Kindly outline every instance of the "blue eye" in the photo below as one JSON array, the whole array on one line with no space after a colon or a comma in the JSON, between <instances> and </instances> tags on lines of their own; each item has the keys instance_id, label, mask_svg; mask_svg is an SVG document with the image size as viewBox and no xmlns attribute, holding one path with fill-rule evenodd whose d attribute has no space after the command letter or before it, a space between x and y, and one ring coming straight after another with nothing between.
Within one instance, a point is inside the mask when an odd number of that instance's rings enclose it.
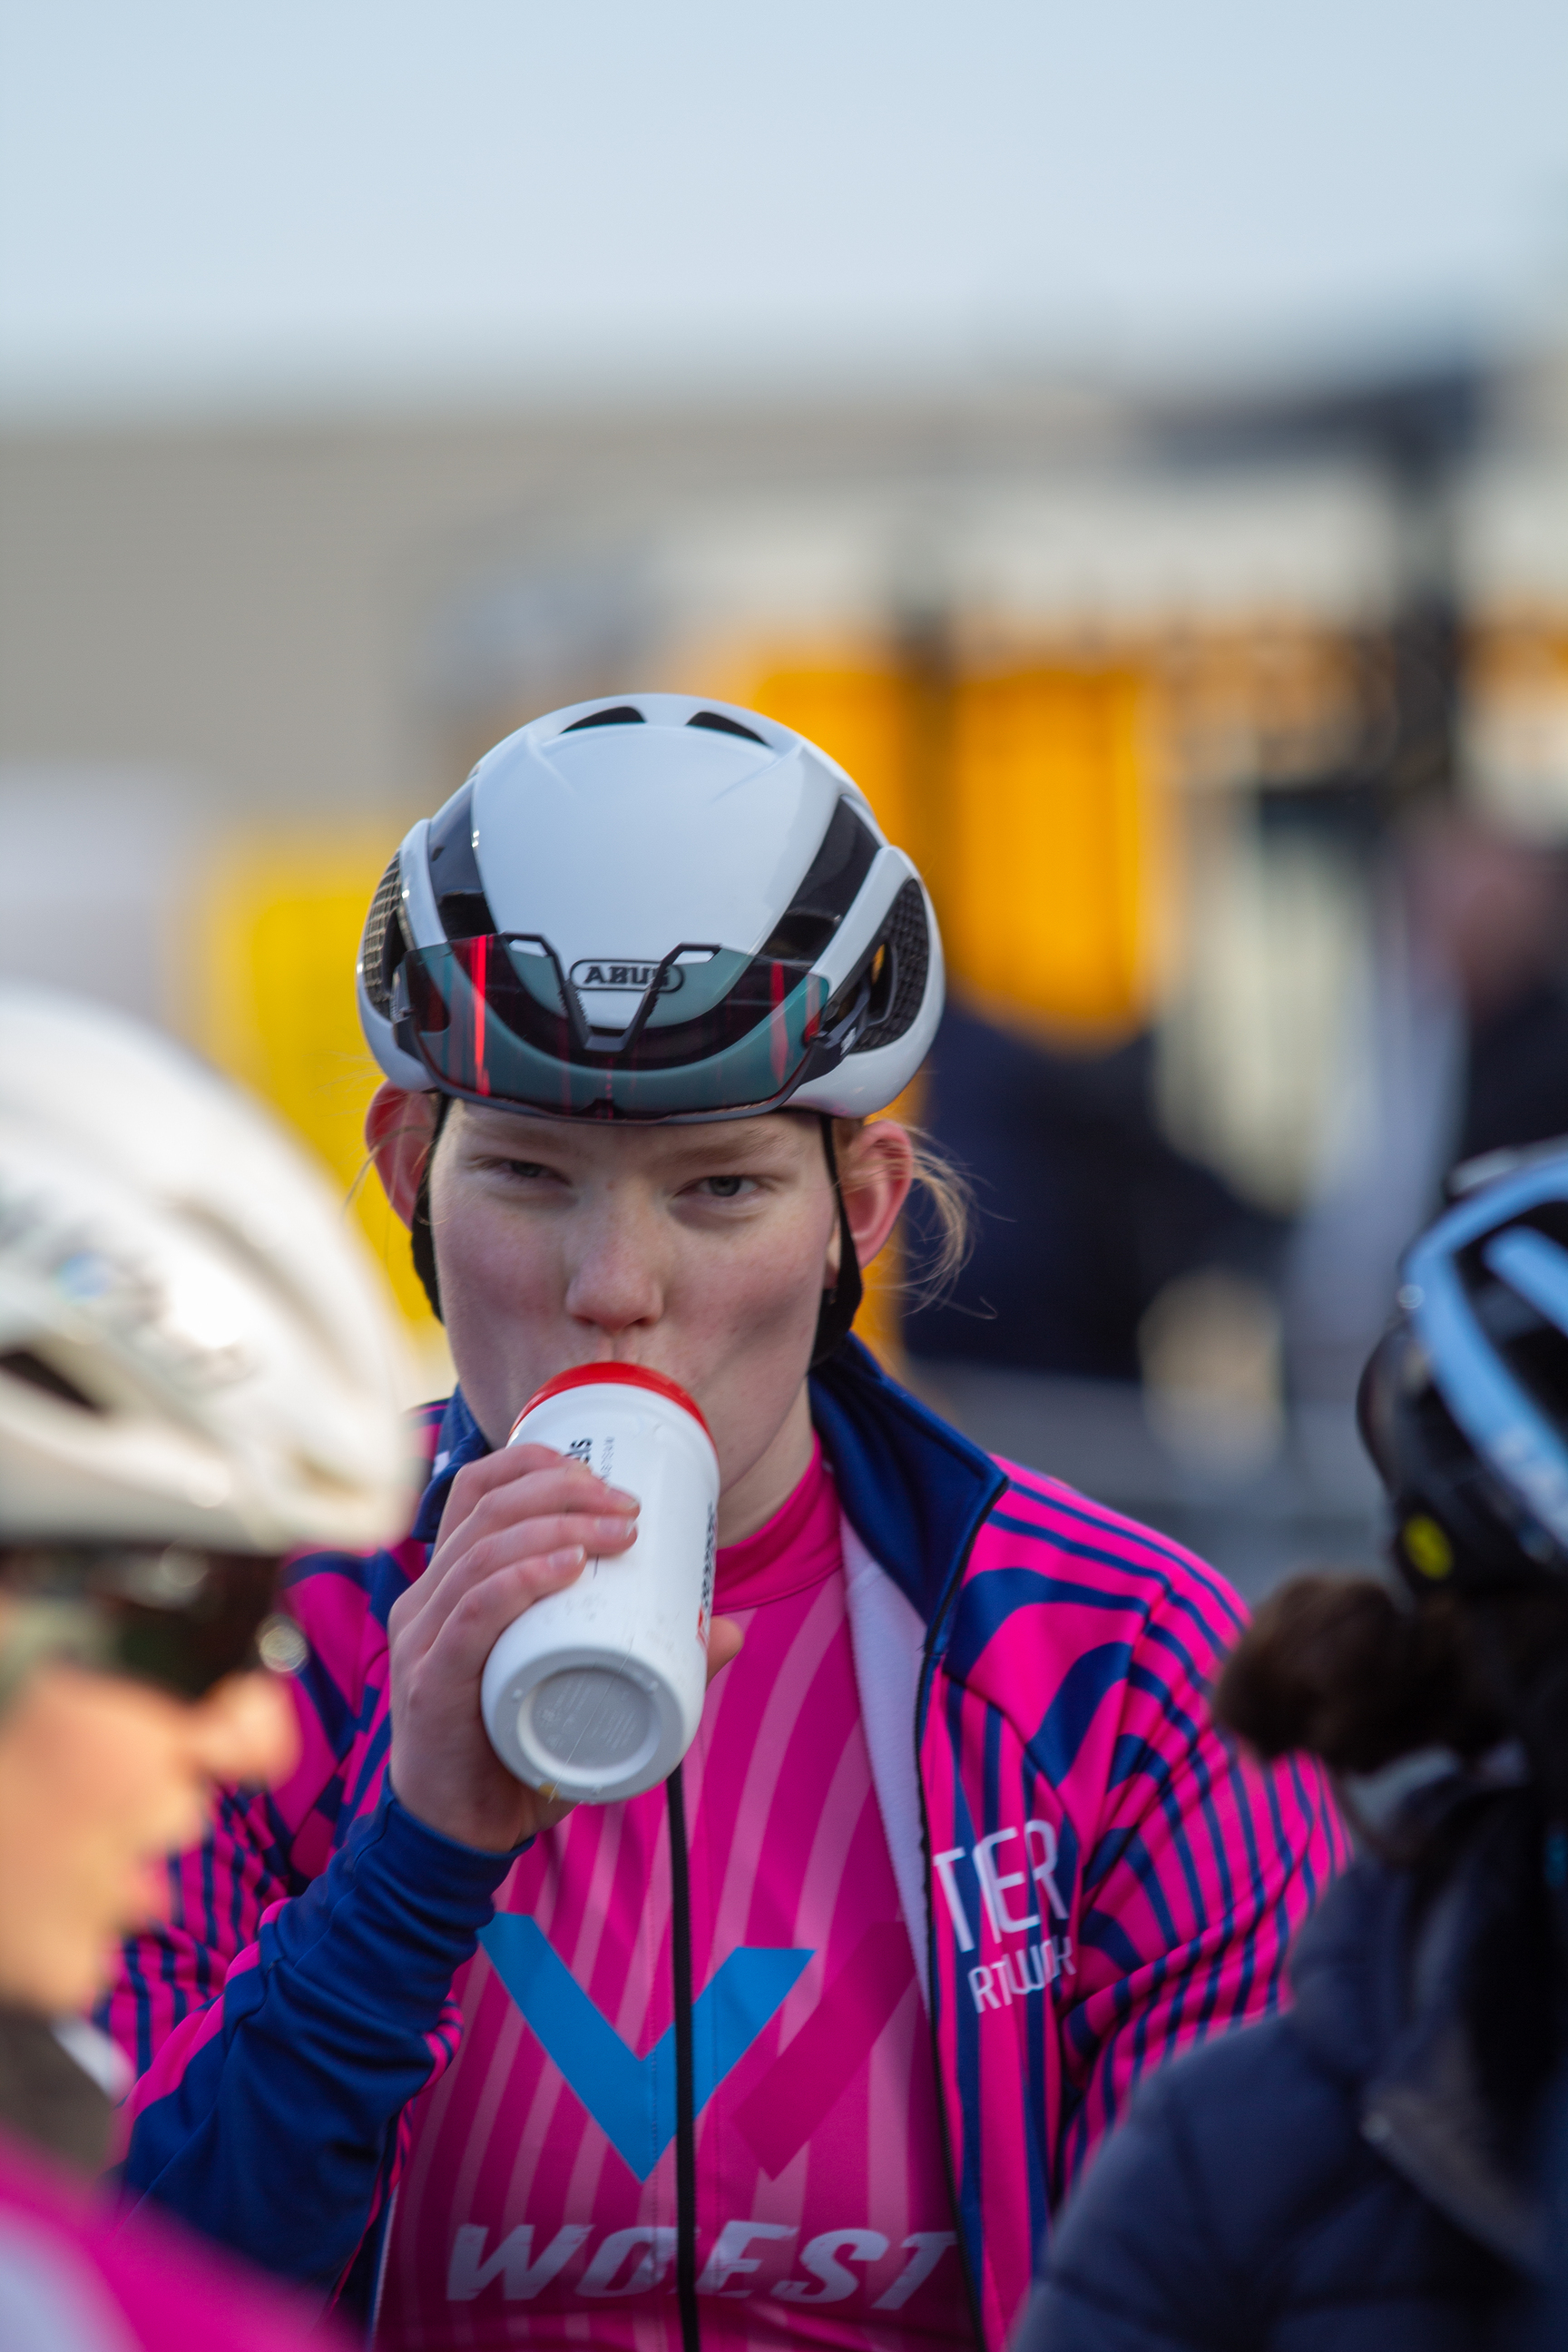
<instances>
[{"instance_id":1,"label":"blue eye","mask_svg":"<svg viewBox=\"0 0 1568 2352\"><path fill-rule=\"evenodd\" d=\"M705 1181L713 1197L727 1199L736 1197L746 1179L738 1175L724 1175L712 1177Z\"/></svg>"}]
</instances>

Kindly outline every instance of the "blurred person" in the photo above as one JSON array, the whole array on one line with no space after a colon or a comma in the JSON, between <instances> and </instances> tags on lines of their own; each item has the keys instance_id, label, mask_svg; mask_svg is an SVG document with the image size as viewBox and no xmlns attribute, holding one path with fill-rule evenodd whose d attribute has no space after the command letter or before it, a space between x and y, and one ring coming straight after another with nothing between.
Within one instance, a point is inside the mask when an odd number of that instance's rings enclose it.
<instances>
[{"instance_id":1,"label":"blurred person","mask_svg":"<svg viewBox=\"0 0 1568 2352\"><path fill-rule=\"evenodd\" d=\"M928 1092L930 1131L972 1174L984 1210L975 1248L945 1295L905 1316L904 1339L911 1355L1109 1381L1140 1378L1140 1323L1169 1285L1211 1268L1262 1284L1275 1279L1287 1233L1282 1221L1242 1201L1222 1177L1178 1151L1160 1131L1154 1108L1153 1041L1147 1032L1110 1052L1049 1051L1040 1041L1006 1032L960 1005L949 1005L933 1046Z\"/></svg>"},{"instance_id":2,"label":"blurred person","mask_svg":"<svg viewBox=\"0 0 1568 2352\"><path fill-rule=\"evenodd\" d=\"M40 990L0 988L0 2344L59 2352L124 2352L128 2344L273 2352L304 2342L304 2314L154 2217L121 2229L86 2187L109 2157L111 2093L130 2072L82 2014L110 1979L121 1936L168 1908L164 1854L202 1834L215 1787L281 1778L300 1750L287 1685L257 1667L287 1631L272 1613L279 1553L307 1537L365 1540L399 1524L408 1496L387 1319L342 1234L331 1198L258 1113L161 1040L106 1012Z\"/></svg>"},{"instance_id":3,"label":"blurred person","mask_svg":"<svg viewBox=\"0 0 1568 2352\"><path fill-rule=\"evenodd\" d=\"M369 1140L453 1349L460 1387L424 1416L430 1480L409 1538L386 1552L309 1556L292 1570L289 1601L310 1642L306 1761L275 1796L225 1806L215 1835L183 1863L184 1915L131 1945L113 2016L142 2069L127 2177L227 2243L371 2307L379 2346L1003 2343L1026 2298L1037 2234L1145 2065L1273 2003L1284 1941L1341 1857L1334 1811L1315 1772L1237 1767L1202 1720L1203 1682L1240 1620L1235 1598L1200 1562L1048 1478L991 1461L889 1381L849 1333L861 1284L917 1173L916 1145L883 1111L914 1077L942 1010L942 951L921 882L847 775L801 738L752 712L641 695L551 713L504 741L395 856L371 908L360 964L362 1018L386 1081L370 1110ZM531 1602L634 1545L637 1502L547 1448L505 1444L530 1396L563 1370L615 1360L679 1381L708 1420L721 1466L712 1678L696 1742L664 1788L574 1811L510 1777L486 1740L478 1692L490 1645Z\"/></svg>"},{"instance_id":4,"label":"blurred person","mask_svg":"<svg viewBox=\"0 0 1568 2352\"><path fill-rule=\"evenodd\" d=\"M1568 1134L1568 959L1564 952L1564 926L1568 912L1568 864L1560 846L1509 834L1475 817L1447 812L1430 816L1413 835L1406 848L1407 896L1416 952L1432 960L1446 975L1463 1014L1467 1039L1451 1156L1464 1163L1495 1150Z\"/></svg>"},{"instance_id":5,"label":"blurred person","mask_svg":"<svg viewBox=\"0 0 1568 2352\"><path fill-rule=\"evenodd\" d=\"M1294 1386L1303 1398L1343 1405L1384 1317L1401 1242L1436 1208L1446 1171L1456 1164L1568 1132L1568 864L1558 847L1510 835L1473 814L1445 807L1426 811L1398 837L1380 912L1370 1001L1358 1009L1356 1034L1347 1042L1344 1112L1330 1142L1323 1185L1290 1245L1285 1312Z\"/></svg>"},{"instance_id":6,"label":"blurred person","mask_svg":"<svg viewBox=\"0 0 1568 2352\"><path fill-rule=\"evenodd\" d=\"M1273 1595L1225 1664L1215 1699L1218 1720L1265 1758L1309 1752L1345 1776L1368 1845L1302 1935L1290 1970L1295 2001L1284 2015L1186 2058L1142 2090L1058 2233L1018 2352L1155 2352L1155 2347L1377 2347L1379 2352L1561 2341L1568 2171L1568 1148L1559 1144L1459 1201L1405 1256L1399 1319L1371 1357L1360 1393L1361 1429L1393 1507L1394 1583L1304 1576Z\"/></svg>"}]
</instances>

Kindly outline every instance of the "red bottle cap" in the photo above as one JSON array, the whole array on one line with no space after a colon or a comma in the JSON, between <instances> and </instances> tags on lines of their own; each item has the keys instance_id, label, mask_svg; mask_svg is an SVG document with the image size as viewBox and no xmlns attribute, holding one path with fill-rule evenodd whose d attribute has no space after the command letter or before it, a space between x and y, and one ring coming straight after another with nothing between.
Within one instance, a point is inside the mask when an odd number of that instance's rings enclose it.
<instances>
[{"instance_id":1,"label":"red bottle cap","mask_svg":"<svg viewBox=\"0 0 1568 2352\"><path fill-rule=\"evenodd\" d=\"M586 1385L615 1384L642 1389L658 1394L690 1413L712 1443L711 1433L698 1404L683 1388L667 1377L644 1366L608 1361L577 1366L553 1378L534 1393L512 1424L511 1439L526 1415L542 1402L561 1393Z\"/></svg>"}]
</instances>

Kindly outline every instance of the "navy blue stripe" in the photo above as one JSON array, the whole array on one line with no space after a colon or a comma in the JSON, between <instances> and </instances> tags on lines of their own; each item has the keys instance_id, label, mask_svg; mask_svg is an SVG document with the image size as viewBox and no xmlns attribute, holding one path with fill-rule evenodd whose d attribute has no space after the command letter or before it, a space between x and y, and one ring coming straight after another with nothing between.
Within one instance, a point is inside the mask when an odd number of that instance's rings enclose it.
<instances>
[{"instance_id":1,"label":"navy blue stripe","mask_svg":"<svg viewBox=\"0 0 1568 2352\"><path fill-rule=\"evenodd\" d=\"M1197 1555L1162 1540L1154 1530L1094 1503L1073 1489L1056 1494L1042 1493L1016 1478L1009 1478L1010 1486L1047 1510L1056 1511L1079 1523L1122 1535L1201 1584L1239 1633L1247 1623L1247 1612L1230 1584ZM1029 1532L1049 1542L1058 1539L1050 1531L1031 1526ZM1129 1561L1138 1573L1155 1573ZM1008 1524L1015 1528L1029 1524L1009 1519Z\"/></svg>"},{"instance_id":2,"label":"navy blue stripe","mask_svg":"<svg viewBox=\"0 0 1568 2352\"><path fill-rule=\"evenodd\" d=\"M1055 1786L1064 1786L1078 1759L1095 1719L1109 1696L1123 1687L1131 1671L1131 1650L1125 1643L1111 1643L1080 1654L1062 1677L1038 1726L1025 1743L1042 1773Z\"/></svg>"},{"instance_id":3,"label":"navy blue stripe","mask_svg":"<svg viewBox=\"0 0 1568 2352\"><path fill-rule=\"evenodd\" d=\"M1030 2147L1026 2169L1029 2198L1031 2244L1040 2246L1048 2221L1048 2189L1054 2167L1047 2129L1046 2024L1055 2004L1049 1989L1039 1999L1026 2002L1025 2035L1026 2095L1024 2106ZM1025 1822L1034 1817L1041 1779L1026 1749L1022 1756L1021 1791ZM1032 1889L1040 1920L1038 1940L1043 1948L1057 1928L1042 1890L1037 1885ZM1058 1871L1062 1863L1061 1840L1058 1842Z\"/></svg>"},{"instance_id":4,"label":"navy blue stripe","mask_svg":"<svg viewBox=\"0 0 1568 2352\"><path fill-rule=\"evenodd\" d=\"M151 2001L137 1940L127 1941L123 1948L123 1965L132 1996L136 2022L136 2072L138 2076L143 2074L152 2063Z\"/></svg>"},{"instance_id":5,"label":"navy blue stripe","mask_svg":"<svg viewBox=\"0 0 1568 2352\"><path fill-rule=\"evenodd\" d=\"M1279 1990L1290 1939L1290 1926L1288 1897L1289 1876L1288 1872L1281 1871L1278 1895L1274 1906L1275 1935L1275 1958L1268 1986L1270 2009L1277 2005ZM1279 1782L1276 1772L1270 1771L1264 1775L1274 1834L1274 1852L1285 1856L1289 1851L1279 1802Z\"/></svg>"},{"instance_id":6,"label":"navy blue stripe","mask_svg":"<svg viewBox=\"0 0 1568 2352\"><path fill-rule=\"evenodd\" d=\"M945 1927L954 1958L954 2032L963 2134L958 2185L959 2222L965 2238L973 2276L977 2284L984 2278L983 2167L980 2098L979 2020L973 1999L968 1999L967 1968L979 1959L980 1923L975 1923L976 1949L972 1956L961 1953L951 1919ZM972 1854L975 1842L974 1825L962 1774L963 1690L961 1685L949 1683L944 1713L953 1784L953 1841Z\"/></svg>"},{"instance_id":7,"label":"navy blue stripe","mask_svg":"<svg viewBox=\"0 0 1568 2352\"><path fill-rule=\"evenodd\" d=\"M1241 1940L1242 1960L1237 1988L1230 2006L1230 2018L1248 2013L1257 1970L1257 1945L1265 1878L1258 1843L1253 1807L1247 1797L1247 1785L1238 1775L1235 1782L1237 1818L1247 1852L1249 1873L1249 1931Z\"/></svg>"},{"instance_id":8,"label":"navy blue stripe","mask_svg":"<svg viewBox=\"0 0 1568 2352\"><path fill-rule=\"evenodd\" d=\"M1137 1620L1139 1637L1172 1653L1185 1666L1184 1679L1203 1686L1214 1652L1205 1641L1202 1664L1169 1627L1132 1608L1126 1597L1020 1565L998 1566L977 1572L964 1583L955 1612L944 1668L955 1679L968 1679L994 1636L1020 1609L1068 1604Z\"/></svg>"},{"instance_id":9,"label":"navy blue stripe","mask_svg":"<svg viewBox=\"0 0 1568 2352\"><path fill-rule=\"evenodd\" d=\"M1011 1612L1004 1594L994 1590L1000 1580L1008 1593L1017 1589L1016 1606L1047 1605L1058 1601L1137 1617L1141 1635L1170 1651L1184 1665L1186 1677L1202 1686L1211 1670L1215 1650L1211 1632L1197 1611L1181 1606L1179 1596L1172 1596L1179 1612L1192 1618L1202 1631L1201 1657L1189 1649L1175 1630L1142 1606L1136 1597L1107 1591L1102 1586L1083 1584L1021 1564L999 1565L978 1572L965 1583L954 1628L955 1643L963 1629L964 1671L969 1671L985 1646L975 1626L964 1622L978 1608L990 1615L990 1634L1000 1629Z\"/></svg>"},{"instance_id":10,"label":"navy blue stripe","mask_svg":"<svg viewBox=\"0 0 1568 2352\"><path fill-rule=\"evenodd\" d=\"M246 1848L249 1842L246 1835L247 1826L242 1809L237 1803L230 1817L230 1832L233 1858L228 1873L229 1885L229 1927L231 1949L235 1952L244 1949L251 1939L247 1918Z\"/></svg>"},{"instance_id":11,"label":"navy blue stripe","mask_svg":"<svg viewBox=\"0 0 1568 2352\"><path fill-rule=\"evenodd\" d=\"M1294 1858L1305 1886L1307 1913L1316 1907L1319 1893L1317 1874L1311 1861L1311 1843L1310 1834L1304 1838L1300 1851ZM1291 1754L1287 1760L1304 1825L1309 1829L1317 1817L1320 1808L1309 1800L1302 1781L1300 1754Z\"/></svg>"},{"instance_id":12,"label":"navy blue stripe","mask_svg":"<svg viewBox=\"0 0 1568 2352\"><path fill-rule=\"evenodd\" d=\"M1213 1636L1204 1614L1182 1586L1196 1583L1205 1591L1238 1634L1247 1622L1214 1571L1205 1572L1184 1555L1163 1553L1159 1547L1150 1547L1182 1571L1180 1581L1173 1581L1163 1570L1128 1558L1124 1551L1106 1549L996 1510L991 1515L990 1525L1011 1534L1020 1535L1068 1557L1089 1559L1139 1582L1150 1584L1173 1606L1204 1624L1211 1641ZM1122 1594L1123 1606L1143 1606L1135 1595Z\"/></svg>"},{"instance_id":13,"label":"navy blue stripe","mask_svg":"<svg viewBox=\"0 0 1568 2352\"><path fill-rule=\"evenodd\" d=\"M982 1764L983 1813L987 1833L1000 1822L1002 1814L1000 1779L1002 1734L1004 1719L1000 1711L993 1707L985 1709Z\"/></svg>"},{"instance_id":14,"label":"navy blue stripe","mask_svg":"<svg viewBox=\"0 0 1568 2352\"><path fill-rule=\"evenodd\" d=\"M1193 1917L1201 1922L1205 1916L1203 1883L1188 1828L1189 1815L1185 1805L1168 1780L1158 1792L1154 1810L1163 1820L1186 1891ZM1181 1940L1173 1931L1168 1941L1173 1946Z\"/></svg>"},{"instance_id":15,"label":"navy blue stripe","mask_svg":"<svg viewBox=\"0 0 1568 2352\"><path fill-rule=\"evenodd\" d=\"M1102 1953L1113 1962L1123 1980L1142 1965L1144 1957L1121 1922L1111 1914L1091 1911L1083 1916L1078 1939L1083 1946Z\"/></svg>"},{"instance_id":16,"label":"navy blue stripe","mask_svg":"<svg viewBox=\"0 0 1568 2352\"><path fill-rule=\"evenodd\" d=\"M1149 2061L1148 2043L1158 1997L1172 1971L1172 1952L1166 1949L1146 1964L1145 1983L1139 2000L1129 2046L1132 2054L1124 2092L1116 2083L1113 2066L1106 2063L1101 2070L1104 2106L1104 2126L1108 2131L1119 2115L1122 2096L1131 2097Z\"/></svg>"},{"instance_id":17,"label":"navy blue stripe","mask_svg":"<svg viewBox=\"0 0 1568 2352\"><path fill-rule=\"evenodd\" d=\"M351 1825L358 1820L368 1801L373 1783L389 1750L391 1732L391 1716L389 1708L365 1745L359 1772L349 1796L348 1811Z\"/></svg>"},{"instance_id":18,"label":"navy blue stripe","mask_svg":"<svg viewBox=\"0 0 1568 2352\"><path fill-rule=\"evenodd\" d=\"M1205 1748L1201 1744L1193 1758L1200 1786L1200 1807L1208 1833L1213 1864L1221 1892L1223 1934L1218 1937L1192 2021L1194 2039L1205 2039L1218 2010L1228 1954L1240 1931L1237 1899ZM1196 1976L1189 1976L1173 2015L1167 2045L1173 2044L1181 2020L1192 2014L1192 2001L1198 1990Z\"/></svg>"}]
</instances>

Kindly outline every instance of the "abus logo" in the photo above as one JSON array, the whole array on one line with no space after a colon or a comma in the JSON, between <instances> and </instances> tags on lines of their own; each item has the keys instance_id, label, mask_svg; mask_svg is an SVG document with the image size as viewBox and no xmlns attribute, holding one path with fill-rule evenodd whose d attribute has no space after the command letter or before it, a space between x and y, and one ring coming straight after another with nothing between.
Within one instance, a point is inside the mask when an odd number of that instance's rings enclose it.
<instances>
[{"instance_id":1,"label":"abus logo","mask_svg":"<svg viewBox=\"0 0 1568 2352\"><path fill-rule=\"evenodd\" d=\"M569 977L574 987L582 992L602 991L645 992L653 982L659 968L657 961L649 961L607 958L582 960L572 965ZM660 993L673 992L681 986L683 974L677 965L666 969L660 982Z\"/></svg>"}]
</instances>

